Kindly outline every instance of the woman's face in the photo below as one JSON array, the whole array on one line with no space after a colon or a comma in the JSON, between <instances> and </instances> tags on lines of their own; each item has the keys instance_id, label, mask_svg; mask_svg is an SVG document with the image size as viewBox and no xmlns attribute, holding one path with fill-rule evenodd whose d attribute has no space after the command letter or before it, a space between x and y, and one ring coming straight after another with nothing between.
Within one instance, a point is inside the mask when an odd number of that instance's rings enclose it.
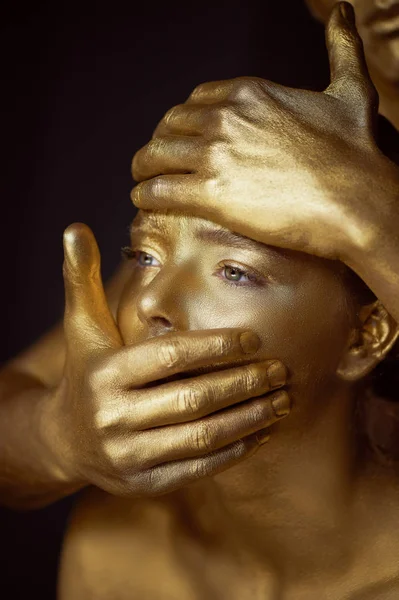
<instances>
[{"instance_id":1,"label":"woman's face","mask_svg":"<svg viewBox=\"0 0 399 600\"><path fill-rule=\"evenodd\" d=\"M349 343L354 317L348 307L348 293L339 274L340 264L301 253L276 249L233 233L207 220L173 214L163 214L140 211L132 224L132 249L136 254L132 261L132 273L122 296L118 312L118 323L125 344L134 344L171 331L179 331L239 327L255 331L261 340L261 346L253 360L258 361L271 358L283 360L291 375L291 391L306 402L320 397L323 389L330 390L339 383L336 368Z\"/></svg>"},{"instance_id":2,"label":"woman's face","mask_svg":"<svg viewBox=\"0 0 399 600\"><path fill-rule=\"evenodd\" d=\"M349 0L355 9L357 26L363 41L368 65L373 74L382 80L392 83L399 83L399 0ZM326 22L336 0L305 0L308 6L315 16L324 22Z\"/></svg>"}]
</instances>

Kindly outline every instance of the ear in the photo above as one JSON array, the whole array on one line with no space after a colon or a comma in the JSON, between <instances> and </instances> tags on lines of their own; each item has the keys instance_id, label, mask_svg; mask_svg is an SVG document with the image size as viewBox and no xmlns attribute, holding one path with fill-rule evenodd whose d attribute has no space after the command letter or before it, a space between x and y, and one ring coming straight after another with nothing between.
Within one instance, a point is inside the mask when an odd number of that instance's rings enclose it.
<instances>
[{"instance_id":1,"label":"ear","mask_svg":"<svg viewBox=\"0 0 399 600\"><path fill-rule=\"evenodd\" d=\"M359 380L372 371L378 363L384 359L399 337L399 326L386 310L378 299L375 302L362 308L358 316L358 328L353 331L346 351L340 362L337 371L337 375L341 378L348 381L354 381Z\"/></svg>"}]
</instances>

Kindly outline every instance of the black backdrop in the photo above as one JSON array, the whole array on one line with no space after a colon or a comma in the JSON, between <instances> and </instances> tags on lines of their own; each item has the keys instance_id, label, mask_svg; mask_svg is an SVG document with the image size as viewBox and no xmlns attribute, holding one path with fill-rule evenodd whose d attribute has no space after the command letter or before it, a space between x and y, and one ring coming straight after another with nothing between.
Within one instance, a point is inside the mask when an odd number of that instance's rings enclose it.
<instances>
[{"instance_id":1,"label":"black backdrop","mask_svg":"<svg viewBox=\"0 0 399 600\"><path fill-rule=\"evenodd\" d=\"M1 264L1 313L0 362L13 356L61 318L63 309L62 264L62 231L72 221L85 221L94 230L102 252L104 277L108 278L119 261L120 247L127 242L127 227L134 214L129 198L131 186L130 162L134 152L148 140L157 122L168 108L184 101L199 82L245 75L261 76L290 86L322 88L328 82L328 67L322 27L313 21L301 0L231 1L202 3L168 1L161 4L149 1L122 7L114 1L107 4L15 3L1 9L1 49L3 92L3 159L0 250ZM54 598L58 554L65 524L73 499L68 498L48 508L33 512L19 513L4 509L0 510L0 544L2 551L0 596L11 600L33 596L44 600Z\"/></svg>"}]
</instances>

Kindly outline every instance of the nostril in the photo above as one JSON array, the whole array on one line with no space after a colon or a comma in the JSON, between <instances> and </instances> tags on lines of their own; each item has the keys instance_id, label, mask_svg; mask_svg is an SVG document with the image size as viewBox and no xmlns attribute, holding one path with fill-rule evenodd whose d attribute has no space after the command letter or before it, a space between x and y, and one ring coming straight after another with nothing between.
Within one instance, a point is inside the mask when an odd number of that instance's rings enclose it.
<instances>
[{"instance_id":1,"label":"nostril","mask_svg":"<svg viewBox=\"0 0 399 600\"><path fill-rule=\"evenodd\" d=\"M147 324L149 331L151 337L162 335L169 332L173 327L172 323L167 319L163 317L153 317L147 321Z\"/></svg>"},{"instance_id":2,"label":"nostril","mask_svg":"<svg viewBox=\"0 0 399 600\"><path fill-rule=\"evenodd\" d=\"M158 317L154 319L154 323L155 322L160 326L168 328L171 328L172 326L171 322L165 318L161 317Z\"/></svg>"}]
</instances>

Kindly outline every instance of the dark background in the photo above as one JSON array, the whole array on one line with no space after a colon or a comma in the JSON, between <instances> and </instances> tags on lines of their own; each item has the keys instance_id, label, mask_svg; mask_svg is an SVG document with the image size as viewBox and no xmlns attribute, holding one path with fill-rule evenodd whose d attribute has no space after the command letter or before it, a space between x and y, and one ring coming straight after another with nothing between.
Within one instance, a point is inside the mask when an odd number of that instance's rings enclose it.
<instances>
[{"instance_id":1,"label":"dark background","mask_svg":"<svg viewBox=\"0 0 399 600\"><path fill-rule=\"evenodd\" d=\"M1 261L1 313L0 362L6 361L33 341L62 317L63 304L62 263L62 231L71 222L82 221L91 225L102 251L104 277L108 278L119 261L121 246L127 243L127 228L134 214L129 195L131 189L130 162L135 151L148 141L158 121L171 106L185 101L194 87L203 81L249 75L264 77L287 85L320 89L328 83L328 67L322 27L313 21L302 1L233 1L198 3L168 1L162 4L149 1L126 8L114 1L107 4L17 3L1 9L2 100L4 104L2 124L3 160L0 251ZM12 600L34 596L45 600L54 598L58 554L66 521L73 499L68 498L46 509L24 513L0 509L1 587L0 597Z\"/></svg>"}]
</instances>

